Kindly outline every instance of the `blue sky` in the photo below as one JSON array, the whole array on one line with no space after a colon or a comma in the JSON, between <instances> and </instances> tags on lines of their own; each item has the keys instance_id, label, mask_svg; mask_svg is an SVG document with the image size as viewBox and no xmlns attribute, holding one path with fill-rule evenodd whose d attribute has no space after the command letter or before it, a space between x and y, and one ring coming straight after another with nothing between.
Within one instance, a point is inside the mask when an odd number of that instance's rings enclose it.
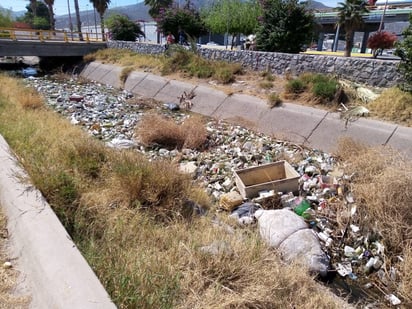
<instances>
[{"instance_id":1,"label":"blue sky","mask_svg":"<svg viewBox=\"0 0 412 309\"><path fill-rule=\"evenodd\" d=\"M26 10L25 8L29 1L27 0L0 0L0 6L7 9L11 9L13 11L19 11ZM74 12L74 7L73 0L59 0L55 0L54 5L55 15L64 15L68 13L68 1L70 2L70 8L71 12ZM111 0L110 8L118 6L122 6L135 4L143 1L141 0ZM78 0L80 9L82 11L89 9L92 9L92 5L90 4L89 0ZM336 7L338 2L342 2L345 0L316 0L328 6Z\"/></svg>"}]
</instances>

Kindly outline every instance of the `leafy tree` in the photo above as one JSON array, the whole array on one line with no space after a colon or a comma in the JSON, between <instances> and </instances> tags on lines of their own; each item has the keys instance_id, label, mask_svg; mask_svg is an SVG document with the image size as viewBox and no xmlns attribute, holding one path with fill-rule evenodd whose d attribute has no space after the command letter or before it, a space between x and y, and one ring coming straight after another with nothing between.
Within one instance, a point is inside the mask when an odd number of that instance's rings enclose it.
<instances>
[{"instance_id":1,"label":"leafy tree","mask_svg":"<svg viewBox=\"0 0 412 309\"><path fill-rule=\"evenodd\" d=\"M46 18L37 16L33 18L32 25L34 29L47 30L51 29L50 28L50 23Z\"/></svg>"},{"instance_id":2,"label":"leafy tree","mask_svg":"<svg viewBox=\"0 0 412 309\"><path fill-rule=\"evenodd\" d=\"M172 33L176 39L178 37L179 31L183 31L187 36L192 37L198 37L201 35L206 33L206 29L204 24L200 17L200 14L187 2L183 8L179 8L171 7L160 11L157 20L158 29L164 33Z\"/></svg>"},{"instance_id":3,"label":"leafy tree","mask_svg":"<svg viewBox=\"0 0 412 309\"><path fill-rule=\"evenodd\" d=\"M106 24L111 34L112 39L116 40L129 41L135 41L137 37L144 37L145 35L141 28L140 24L136 23L132 21L126 16L118 14L113 14L106 20Z\"/></svg>"},{"instance_id":4,"label":"leafy tree","mask_svg":"<svg viewBox=\"0 0 412 309\"><path fill-rule=\"evenodd\" d=\"M227 33L232 35L231 47L233 48L235 38L240 34L248 35L253 33L258 25L258 18L261 14L259 4L254 0L249 0L245 1L239 0L224 0L216 2L210 7L205 9L202 13L206 26L209 29L214 33Z\"/></svg>"},{"instance_id":5,"label":"leafy tree","mask_svg":"<svg viewBox=\"0 0 412 309\"><path fill-rule=\"evenodd\" d=\"M111 2L111 0L89 0L93 5L93 6L99 14L101 22L101 27L102 39L105 40L105 33L104 31L105 27L104 20L104 15L108 7Z\"/></svg>"},{"instance_id":6,"label":"leafy tree","mask_svg":"<svg viewBox=\"0 0 412 309\"><path fill-rule=\"evenodd\" d=\"M379 31L377 32L376 32L368 38L367 47L372 49L373 53L373 57L376 58L378 54L384 50L384 49L393 48L395 43L397 39L396 35L388 32L386 31Z\"/></svg>"},{"instance_id":7,"label":"leafy tree","mask_svg":"<svg viewBox=\"0 0 412 309\"><path fill-rule=\"evenodd\" d=\"M353 47L354 35L355 30L360 27L363 23L362 14L369 12L365 0L345 0L345 3L340 2L338 8L338 24L344 28L345 32L345 43L346 41L344 57L351 57L351 51Z\"/></svg>"},{"instance_id":8,"label":"leafy tree","mask_svg":"<svg viewBox=\"0 0 412 309\"><path fill-rule=\"evenodd\" d=\"M31 25L34 29L41 29L45 30L50 29L50 17L48 8L45 3L38 1L37 2L31 1L29 5L26 6L27 11L23 17L17 19L18 21L22 21L26 23ZM33 10L34 7L34 12Z\"/></svg>"},{"instance_id":9,"label":"leafy tree","mask_svg":"<svg viewBox=\"0 0 412 309\"><path fill-rule=\"evenodd\" d=\"M0 27L10 27L12 26L12 22L11 13L9 10L1 9L0 10Z\"/></svg>"},{"instance_id":10,"label":"leafy tree","mask_svg":"<svg viewBox=\"0 0 412 309\"><path fill-rule=\"evenodd\" d=\"M54 4L54 0L44 0L44 1L47 6L49 14L50 20L50 28L51 30L55 30L55 21L53 8Z\"/></svg>"},{"instance_id":11,"label":"leafy tree","mask_svg":"<svg viewBox=\"0 0 412 309\"><path fill-rule=\"evenodd\" d=\"M405 82L399 85L402 90L412 92L412 13L409 18L409 25L402 33L404 38L403 41L398 41L395 46L396 47L395 54L401 58L399 66L399 70L403 75L404 81Z\"/></svg>"},{"instance_id":12,"label":"leafy tree","mask_svg":"<svg viewBox=\"0 0 412 309\"><path fill-rule=\"evenodd\" d=\"M299 53L305 44L310 42L315 25L315 19L314 14L310 11L305 3L299 3L298 0L260 0L262 15L259 19L261 22L256 34L256 45L258 50L269 51L275 51L289 53Z\"/></svg>"},{"instance_id":13,"label":"leafy tree","mask_svg":"<svg viewBox=\"0 0 412 309\"><path fill-rule=\"evenodd\" d=\"M150 7L149 11L148 12L150 15L151 16L156 19L160 14L161 10L164 9L168 8L173 4L173 0L145 0L144 3L146 5Z\"/></svg>"}]
</instances>

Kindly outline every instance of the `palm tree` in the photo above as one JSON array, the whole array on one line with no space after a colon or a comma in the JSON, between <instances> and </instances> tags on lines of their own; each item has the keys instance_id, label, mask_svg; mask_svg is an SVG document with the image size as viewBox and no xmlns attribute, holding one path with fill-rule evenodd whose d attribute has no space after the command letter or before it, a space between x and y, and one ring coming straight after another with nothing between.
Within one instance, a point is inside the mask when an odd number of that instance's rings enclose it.
<instances>
[{"instance_id":1,"label":"palm tree","mask_svg":"<svg viewBox=\"0 0 412 309\"><path fill-rule=\"evenodd\" d=\"M74 0L74 3L76 15L77 26L77 30L79 33L79 40L82 41L83 41L82 31L81 29L81 25L80 12L79 7L78 0Z\"/></svg>"},{"instance_id":2,"label":"palm tree","mask_svg":"<svg viewBox=\"0 0 412 309\"><path fill-rule=\"evenodd\" d=\"M48 8L50 19L50 26L51 30L55 31L55 21L53 8L54 4L54 0L44 0Z\"/></svg>"},{"instance_id":3,"label":"palm tree","mask_svg":"<svg viewBox=\"0 0 412 309\"><path fill-rule=\"evenodd\" d=\"M366 8L367 3L363 0L346 0L345 3L338 3L338 21L339 25L344 27L345 33L345 39L346 43L344 57L350 57L352 48L353 47L354 33L363 23L362 15L370 11Z\"/></svg>"},{"instance_id":4,"label":"palm tree","mask_svg":"<svg viewBox=\"0 0 412 309\"><path fill-rule=\"evenodd\" d=\"M94 8L96 9L99 14L101 22L101 25L102 39L105 40L104 23L104 15L111 1L112 0L90 0L90 3L92 3Z\"/></svg>"},{"instance_id":5,"label":"palm tree","mask_svg":"<svg viewBox=\"0 0 412 309\"><path fill-rule=\"evenodd\" d=\"M37 15L37 0L30 0L30 7L32 11L34 17L38 16Z\"/></svg>"}]
</instances>

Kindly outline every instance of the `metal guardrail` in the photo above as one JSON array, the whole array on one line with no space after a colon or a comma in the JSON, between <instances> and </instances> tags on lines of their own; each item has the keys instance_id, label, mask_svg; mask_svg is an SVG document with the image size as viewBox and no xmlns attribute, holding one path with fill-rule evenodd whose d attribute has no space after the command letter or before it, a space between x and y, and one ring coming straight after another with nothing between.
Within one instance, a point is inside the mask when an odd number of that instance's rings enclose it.
<instances>
[{"instance_id":1,"label":"metal guardrail","mask_svg":"<svg viewBox=\"0 0 412 309\"><path fill-rule=\"evenodd\" d=\"M371 10L367 13L363 15L364 20L375 20L380 19L384 13L386 17L390 16L403 15L410 16L408 15L412 13L412 8L402 8L390 9L388 8L385 13L383 9L373 10ZM333 11L331 12L319 12L315 13L315 17L320 20L329 19L337 19L338 15L338 11Z\"/></svg>"},{"instance_id":2,"label":"metal guardrail","mask_svg":"<svg viewBox=\"0 0 412 309\"><path fill-rule=\"evenodd\" d=\"M75 32L71 31L57 30L50 30L28 29L10 28L0 27L0 40L27 41L38 41L43 42L47 41L68 42L81 42L85 43L96 42L100 42L104 41L101 33Z\"/></svg>"}]
</instances>

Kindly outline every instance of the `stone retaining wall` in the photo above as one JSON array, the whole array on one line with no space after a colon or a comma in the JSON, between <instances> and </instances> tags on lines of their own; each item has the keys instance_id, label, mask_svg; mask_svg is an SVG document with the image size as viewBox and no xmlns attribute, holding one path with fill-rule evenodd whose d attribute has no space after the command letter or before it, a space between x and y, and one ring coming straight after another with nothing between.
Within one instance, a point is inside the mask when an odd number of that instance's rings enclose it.
<instances>
[{"instance_id":1,"label":"stone retaining wall","mask_svg":"<svg viewBox=\"0 0 412 309\"><path fill-rule=\"evenodd\" d=\"M273 74L283 74L286 72L297 74L304 72L325 73L335 75L340 78L371 86L386 87L394 86L400 82L401 76L397 70L398 61L388 60L382 60L367 58L350 58L329 56L298 54L290 54L271 52L262 52L239 50L229 50L206 48L199 48L199 53L206 58L216 60L224 60L230 62L240 62L245 66L260 71L264 71L270 69ZM130 49L139 53L148 54L159 54L164 52L164 46L157 44L152 44L135 42L115 41L108 41L108 48Z\"/></svg>"}]
</instances>

